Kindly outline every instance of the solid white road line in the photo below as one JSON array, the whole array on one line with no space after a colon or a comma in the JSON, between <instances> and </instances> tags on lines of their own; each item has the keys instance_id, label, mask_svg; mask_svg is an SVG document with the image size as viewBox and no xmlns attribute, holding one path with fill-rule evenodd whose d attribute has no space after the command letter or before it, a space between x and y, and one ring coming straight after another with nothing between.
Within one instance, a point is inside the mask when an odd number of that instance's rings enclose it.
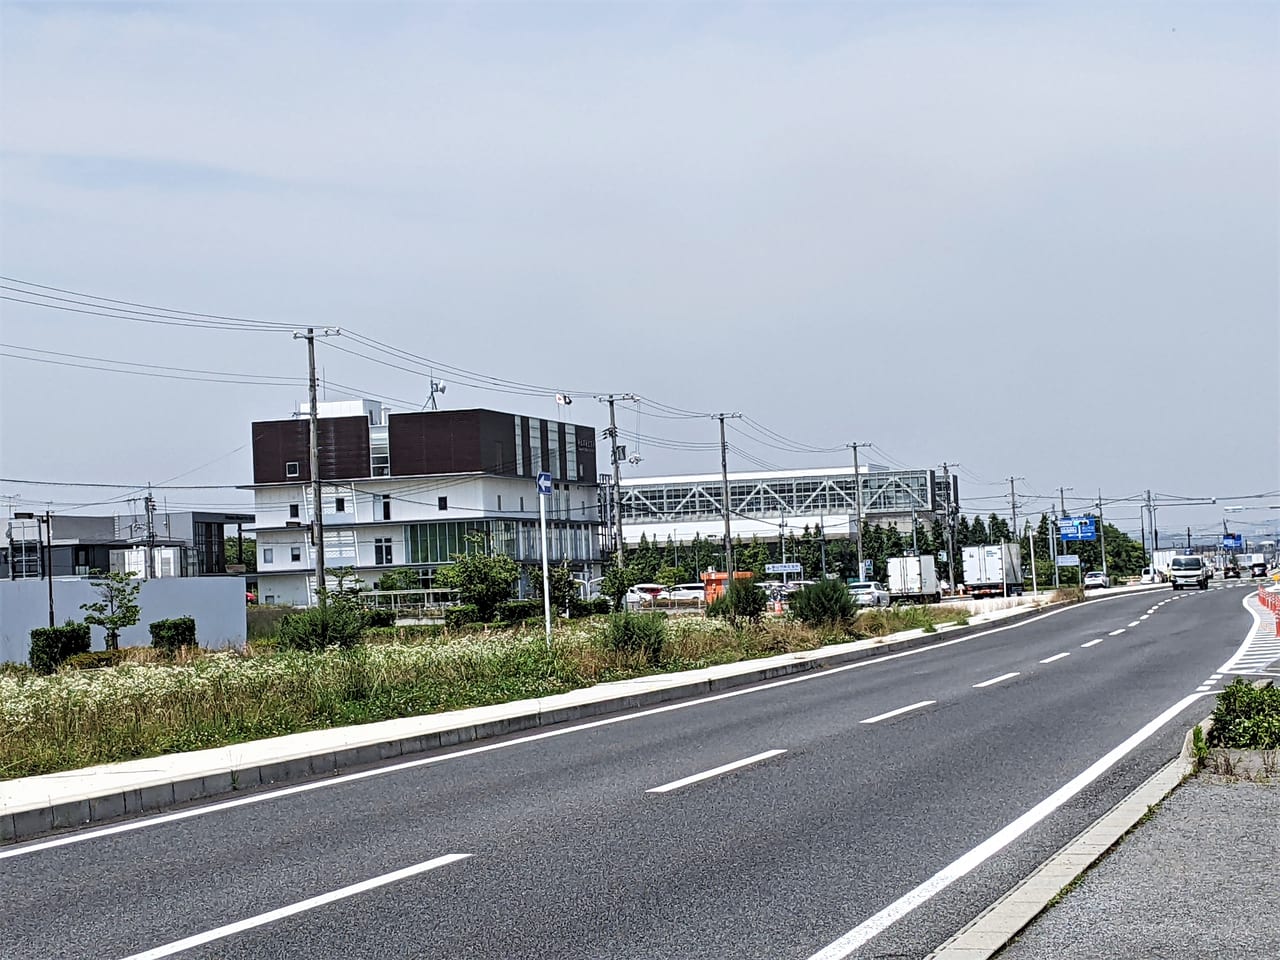
<instances>
[{"instance_id":1,"label":"solid white road line","mask_svg":"<svg viewBox=\"0 0 1280 960\"><path fill-rule=\"evenodd\" d=\"M665 793L693 783L712 778L723 774L785 753L784 749L775 749L764 752L668 783L658 787L648 789L646 793Z\"/></svg>"},{"instance_id":2,"label":"solid white road line","mask_svg":"<svg viewBox=\"0 0 1280 960\"><path fill-rule=\"evenodd\" d=\"M974 684L972 688L984 688L1021 675L1019 672L1010 672L979 683Z\"/></svg>"},{"instance_id":3,"label":"solid white road line","mask_svg":"<svg viewBox=\"0 0 1280 960\"><path fill-rule=\"evenodd\" d=\"M627 722L642 718L761 692L794 684L818 680L848 671L927 653L1025 626L1079 608L1065 606L1013 623L915 648L897 652L712 695L658 706L621 715L466 748L282 788L95 829L88 829L46 840L33 842L14 848L0 849L0 860L16 857L108 836L147 828L254 804L404 771L520 745ZM1111 598L1097 598L1095 603L1123 597L1119 594Z\"/></svg>"},{"instance_id":4,"label":"solid white road line","mask_svg":"<svg viewBox=\"0 0 1280 960\"><path fill-rule=\"evenodd\" d=\"M124 960L157 960L307 911L432 870L471 856L471 854L449 854L440 857L348 886L243 920L232 923L124 958Z\"/></svg>"},{"instance_id":5,"label":"solid white road line","mask_svg":"<svg viewBox=\"0 0 1280 960\"><path fill-rule=\"evenodd\" d=\"M1088 648L1104 642L1106 638L1098 638L1081 644L1081 648Z\"/></svg>"},{"instance_id":6,"label":"solid white road line","mask_svg":"<svg viewBox=\"0 0 1280 960\"><path fill-rule=\"evenodd\" d=\"M925 700L909 705L860 721L862 724L872 724L927 706L935 704L937 700Z\"/></svg>"},{"instance_id":7,"label":"solid white road line","mask_svg":"<svg viewBox=\"0 0 1280 960\"><path fill-rule=\"evenodd\" d=\"M1063 652L1038 661L1042 664L1047 664L1064 658L1070 656L1070 652Z\"/></svg>"},{"instance_id":8,"label":"solid white road line","mask_svg":"<svg viewBox=\"0 0 1280 960\"><path fill-rule=\"evenodd\" d=\"M1120 628L1109 633L1108 636L1116 636L1121 634L1125 632L1125 628Z\"/></svg>"},{"instance_id":9,"label":"solid white road line","mask_svg":"<svg viewBox=\"0 0 1280 960\"><path fill-rule=\"evenodd\" d=\"M897 921L935 896L957 880L961 879L1056 811L1202 696L1198 692L1184 698L1166 710L1063 786L1013 821L900 898L811 956L808 960L842 960Z\"/></svg>"}]
</instances>

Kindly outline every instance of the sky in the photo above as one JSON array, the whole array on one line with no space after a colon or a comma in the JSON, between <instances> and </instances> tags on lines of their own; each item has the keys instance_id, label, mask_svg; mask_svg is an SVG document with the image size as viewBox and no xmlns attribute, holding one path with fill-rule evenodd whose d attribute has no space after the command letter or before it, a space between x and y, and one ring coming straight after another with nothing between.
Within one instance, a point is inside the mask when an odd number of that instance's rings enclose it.
<instances>
[{"instance_id":1,"label":"sky","mask_svg":"<svg viewBox=\"0 0 1280 960\"><path fill-rule=\"evenodd\" d=\"M1162 509L1161 528L1280 530L1280 367L1280 4L768 3L2 3L0 13L0 275L0 378L0 505L110 513L130 490L21 483L163 484L169 506L248 506L247 492L177 487L250 483L250 422L289 416L305 396L306 352L291 331L308 325L343 329L316 348L329 400L365 393L420 409L433 377L447 384L443 407L482 406L603 426L608 413L592 394L633 393L647 399L617 407L635 476L718 470L718 423L669 411L745 413L730 425L730 469L841 465L850 442L875 444L865 456L888 466L957 463L965 512L1008 511L1008 477L1014 477L1022 516L1048 509L1063 486L1069 511L1142 493L1222 502ZM252 330L135 322L86 311L83 295L263 322ZM1137 506L1121 501L1105 508L1121 528L1137 530ZM486 377L530 386L503 393Z\"/></svg>"}]
</instances>

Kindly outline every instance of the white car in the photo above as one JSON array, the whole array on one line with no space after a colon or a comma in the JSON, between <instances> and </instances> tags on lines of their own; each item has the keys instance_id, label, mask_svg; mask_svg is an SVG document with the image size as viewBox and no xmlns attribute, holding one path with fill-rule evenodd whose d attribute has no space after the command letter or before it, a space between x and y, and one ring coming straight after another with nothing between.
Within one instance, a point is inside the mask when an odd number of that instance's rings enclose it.
<instances>
[{"instance_id":1,"label":"white car","mask_svg":"<svg viewBox=\"0 0 1280 960\"><path fill-rule=\"evenodd\" d=\"M889 593L879 582L871 581L853 581L848 583L849 594L859 606L871 606L878 607L891 605L891 598Z\"/></svg>"},{"instance_id":2,"label":"white car","mask_svg":"<svg viewBox=\"0 0 1280 960\"><path fill-rule=\"evenodd\" d=\"M1159 572L1150 567L1144 567L1141 572L1140 579L1140 584L1151 584L1164 582Z\"/></svg>"},{"instance_id":3,"label":"white car","mask_svg":"<svg viewBox=\"0 0 1280 960\"><path fill-rule=\"evenodd\" d=\"M642 583L630 587L624 597L625 602L629 605L650 605L664 593L666 589L662 584Z\"/></svg>"},{"instance_id":4,"label":"white car","mask_svg":"<svg viewBox=\"0 0 1280 960\"><path fill-rule=\"evenodd\" d=\"M1090 571L1085 574L1083 582L1084 589L1099 588L1109 588L1111 584L1110 578L1100 571Z\"/></svg>"},{"instance_id":5,"label":"white car","mask_svg":"<svg viewBox=\"0 0 1280 960\"><path fill-rule=\"evenodd\" d=\"M659 599L668 599L674 601L705 601L705 585L701 583L674 584L669 590L665 590L659 595Z\"/></svg>"}]
</instances>

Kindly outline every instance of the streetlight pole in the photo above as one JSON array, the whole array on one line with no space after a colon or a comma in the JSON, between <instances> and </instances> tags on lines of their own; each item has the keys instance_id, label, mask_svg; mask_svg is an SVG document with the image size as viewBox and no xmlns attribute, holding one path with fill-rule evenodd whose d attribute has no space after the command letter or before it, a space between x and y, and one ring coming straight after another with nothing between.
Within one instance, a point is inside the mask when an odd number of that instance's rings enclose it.
<instances>
[{"instance_id":1,"label":"streetlight pole","mask_svg":"<svg viewBox=\"0 0 1280 960\"><path fill-rule=\"evenodd\" d=\"M855 442L844 445L852 450L855 500L856 526L856 535L858 570L857 576L860 581L865 577L863 550L863 533L862 529L863 517L861 490L861 481L859 468L858 451L859 447L870 445L866 442Z\"/></svg>"}]
</instances>

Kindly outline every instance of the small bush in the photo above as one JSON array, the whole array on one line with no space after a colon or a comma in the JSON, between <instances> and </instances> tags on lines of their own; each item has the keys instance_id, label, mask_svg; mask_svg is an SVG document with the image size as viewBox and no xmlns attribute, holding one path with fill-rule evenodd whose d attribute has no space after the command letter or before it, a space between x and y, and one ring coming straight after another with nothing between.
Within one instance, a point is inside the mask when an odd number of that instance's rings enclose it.
<instances>
[{"instance_id":1,"label":"small bush","mask_svg":"<svg viewBox=\"0 0 1280 960\"><path fill-rule=\"evenodd\" d=\"M68 620L62 627L35 628L30 633L31 641L29 653L29 661L33 669L40 673L51 674L66 660L73 655L89 652L91 643L90 629L88 624Z\"/></svg>"},{"instance_id":2,"label":"small bush","mask_svg":"<svg viewBox=\"0 0 1280 960\"><path fill-rule=\"evenodd\" d=\"M98 669L116 666L125 661L126 651L115 649L116 650L93 651L75 654L65 660L62 665L63 669L83 670Z\"/></svg>"},{"instance_id":3,"label":"small bush","mask_svg":"<svg viewBox=\"0 0 1280 960\"><path fill-rule=\"evenodd\" d=\"M251 641L272 638L278 635L279 625L285 616L297 612L292 607L277 605L251 605L246 608L247 639Z\"/></svg>"},{"instance_id":4,"label":"small bush","mask_svg":"<svg viewBox=\"0 0 1280 960\"><path fill-rule=\"evenodd\" d=\"M478 607L474 604L460 604L455 606L447 608L444 613L445 626L449 628L458 628L481 621Z\"/></svg>"},{"instance_id":5,"label":"small bush","mask_svg":"<svg viewBox=\"0 0 1280 960\"><path fill-rule=\"evenodd\" d=\"M810 626L828 626L839 625L851 620L856 614L856 605L845 584L837 580L823 579L792 593L790 600L790 610L797 619Z\"/></svg>"},{"instance_id":6,"label":"small bush","mask_svg":"<svg viewBox=\"0 0 1280 960\"><path fill-rule=\"evenodd\" d=\"M1249 681L1239 677L1220 692L1209 734L1209 745L1214 747L1268 750L1280 749L1280 687L1255 688Z\"/></svg>"},{"instance_id":7,"label":"small bush","mask_svg":"<svg viewBox=\"0 0 1280 960\"><path fill-rule=\"evenodd\" d=\"M667 633L666 615L659 613L640 614L625 612L609 615L604 635L605 643L610 649L625 653L640 653L649 664L659 663Z\"/></svg>"},{"instance_id":8,"label":"small bush","mask_svg":"<svg viewBox=\"0 0 1280 960\"><path fill-rule=\"evenodd\" d=\"M1081 602L1086 598L1083 589L1078 586L1071 586L1069 587L1063 587L1055 591L1051 598L1051 602L1058 602L1072 604Z\"/></svg>"},{"instance_id":9,"label":"small bush","mask_svg":"<svg viewBox=\"0 0 1280 960\"><path fill-rule=\"evenodd\" d=\"M396 614L394 610L387 608L369 608L364 610L364 623L367 628L381 628L394 627L396 622Z\"/></svg>"},{"instance_id":10,"label":"small bush","mask_svg":"<svg viewBox=\"0 0 1280 960\"><path fill-rule=\"evenodd\" d=\"M591 614L596 615L602 615L609 614L612 610L612 605L608 597L602 596L598 596L590 601Z\"/></svg>"},{"instance_id":11,"label":"small bush","mask_svg":"<svg viewBox=\"0 0 1280 960\"><path fill-rule=\"evenodd\" d=\"M317 606L286 615L280 622L278 632L280 648L307 651L321 650L330 647L349 648L359 644L364 626L364 617L360 608L349 602L330 601L324 608Z\"/></svg>"},{"instance_id":12,"label":"small bush","mask_svg":"<svg viewBox=\"0 0 1280 960\"><path fill-rule=\"evenodd\" d=\"M183 647L197 647L195 619L187 616L156 621L149 624L149 629L152 640L152 645L155 649L171 654Z\"/></svg>"},{"instance_id":13,"label":"small bush","mask_svg":"<svg viewBox=\"0 0 1280 960\"><path fill-rule=\"evenodd\" d=\"M509 623L516 623L531 618L543 616L543 606L541 600L525 599L523 600L509 600L498 603L495 608L495 618L498 622Z\"/></svg>"},{"instance_id":14,"label":"small bush","mask_svg":"<svg viewBox=\"0 0 1280 960\"><path fill-rule=\"evenodd\" d=\"M756 622L762 618L768 602L764 589L749 578L735 579L730 581L725 591L708 606L707 611L708 616L724 618L736 623L740 619Z\"/></svg>"}]
</instances>

